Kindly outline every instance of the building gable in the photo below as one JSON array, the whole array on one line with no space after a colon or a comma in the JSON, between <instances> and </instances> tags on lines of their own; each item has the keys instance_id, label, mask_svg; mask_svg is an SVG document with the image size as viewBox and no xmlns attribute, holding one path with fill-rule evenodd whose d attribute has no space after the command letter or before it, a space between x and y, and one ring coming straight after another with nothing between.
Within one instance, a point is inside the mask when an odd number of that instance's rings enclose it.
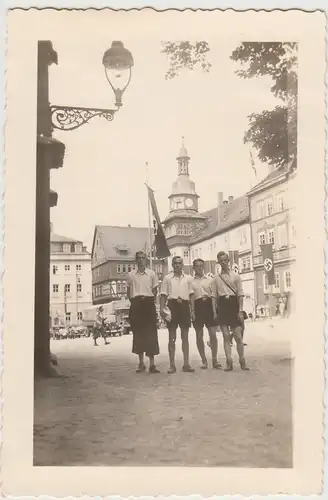
<instances>
[{"instance_id":1,"label":"building gable","mask_svg":"<svg viewBox=\"0 0 328 500\"><path fill-rule=\"evenodd\" d=\"M98 226L96 226L95 229L93 242L92 249L92 267L94 267L103 263L106 261L106 258L104 250L103 245L101 234L101 233Z\"/></svg>"}]
</instances>

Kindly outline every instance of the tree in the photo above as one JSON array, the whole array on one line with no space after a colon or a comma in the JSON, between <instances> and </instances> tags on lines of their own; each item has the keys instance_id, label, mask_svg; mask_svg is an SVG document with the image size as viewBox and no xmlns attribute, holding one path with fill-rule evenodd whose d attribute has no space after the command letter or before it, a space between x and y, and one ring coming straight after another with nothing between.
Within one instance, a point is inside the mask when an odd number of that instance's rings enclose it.
<instances>
[{"instance_id":1,"label":"tree","mask_svg":"<svg viewBox=\"0 0 328 500\"><path fill-rule=\"evenodd\" d=\"M166 79L171 79L179 75L180 71L183 69L193 70L195 66L200 66L204 72L210 72L211 64L206 57L210 49L208 43L204 41L200 41L193 44L188 41L174 42L167 41L162 43L162 52L169 58L169 68L165 76Z\"/></svg>"},{"instance_id":2,"label":"tree","mask_svg":"<svg viewBox=\"0 0 328 500\"><path fill-rule=\"evenodd\" d=\"M244 143L250 143L257 149L259 159L264 162L279 167L296 158L297 152L297 43L269 42L243 42L231 53L231 59L242 66L235 73L242 78L251 78L263 76L269 76L272 80L271 92L281 101L274 109L252 114L248 117L249 121L249 127L244 136ZM165 76L168 79L176 77L184 67L191 70L198 66L206 72L210 72L211 64L207 59L210 48L206 41L193 43L187 42L162 42L162 51L169 59L169 68Z\"/></svg>"}]
</instances>

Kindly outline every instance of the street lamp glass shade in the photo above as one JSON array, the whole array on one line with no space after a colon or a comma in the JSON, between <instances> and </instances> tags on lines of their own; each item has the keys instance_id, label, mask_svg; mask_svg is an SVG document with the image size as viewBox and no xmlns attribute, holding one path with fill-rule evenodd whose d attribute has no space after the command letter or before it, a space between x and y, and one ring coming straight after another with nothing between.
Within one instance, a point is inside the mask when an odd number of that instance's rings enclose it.
<instances>
[{"instance_id":1,"label":"street lamp glass shade","mask_svg":"<svg viewBox=\"0 0 328 500\"><path fill-rule=\"evenodd\" d=\"M122 96L130 82L131 76L131 70L134 63L132 55L124 46L121 41L113 41L111 48L106 51L103 57L103 63L105 70L106 77L115 94L117 107L122 105Z\"/></svg>"}]
</instances>

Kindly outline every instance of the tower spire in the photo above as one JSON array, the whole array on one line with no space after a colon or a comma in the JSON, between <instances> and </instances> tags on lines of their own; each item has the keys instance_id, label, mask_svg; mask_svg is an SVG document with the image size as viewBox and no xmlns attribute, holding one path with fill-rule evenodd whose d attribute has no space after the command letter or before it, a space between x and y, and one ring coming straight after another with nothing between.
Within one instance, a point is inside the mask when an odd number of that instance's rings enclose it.
<instances>
[{"instance_id":1,"label":"tower spire","mask_svg":"<svg viewBox=\"0 0 328 500\"><path fill-rule=\"evenodd\" d=\"M190 158L188 155L187 149L186 149L184 141L184 136L182 136L182 141L180 151L177 158L178 162L178 175L189 175L189 162Z\"/></svg>"}]
</instances>

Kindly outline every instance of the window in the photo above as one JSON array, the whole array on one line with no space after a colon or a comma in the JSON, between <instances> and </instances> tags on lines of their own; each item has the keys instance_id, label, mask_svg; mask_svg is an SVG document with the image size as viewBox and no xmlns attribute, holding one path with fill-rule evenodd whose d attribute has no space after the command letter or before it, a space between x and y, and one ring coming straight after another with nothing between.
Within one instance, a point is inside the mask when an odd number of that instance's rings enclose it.
<instances>
[{"instance_id":1,"label":"window","mask_svg":"<svg viewBox=\"0 0 328 500\"><path fill-rule=\"evenodd\" d=\"M188 250L184 250L184 258L188 258L189 256L189 251Z\"/></svg>"},{"instance_id":2,"label":"window","mask_svg":"<svg viewBox=\"0 0 328 500\"><path fill-rule=\"evenodd\" d=\"M65 264L65 271L70 271L70 265L69 264Z\"/></svg>"},{"instance_id":3,"label":"window","mask_svg":"<svg viewBox=\"0 0 328 500\"><path fill-rule=\"evenodd\" d=\"M122 271L121 270L121 266L119 263L117 266L117 272L119 275Z\"/></svg>"},{"instance_id":4,"label":"window","mask_svg":"<svg viewBox=\"0 0 328 500\"><path fill-rule=\"evenodd\" d=\"M135 270L136 268L136 264L133 264L132 269Z\"/></svg>"},{"instance_id":5,"label":"window","mask_svg":"<svg viewBox=\"0 0 328 500\"><path fill-rule=\"evenodd\" d=\"M271 199L269 202L268 200L267 207L267 212L268 216L272 215L273 213L273 204Z\"/></svg>"},{"instance_id":6,"label":"window","mask_svg":"<svg viewBox=\"0 0 328 500\"><path fill-rule=\"evenodd\" d=\"M274 229L268 231L268 243L271 243L273 246L275 242L275 238Z\"/></svg>"},{"instance_id":7,"label":"window","mask_svg":"<svg viewBox=\"0 0 328 500\"><path fill-rule=\"evenodd\" d=\"M125 273L126 273L126 266L124 263L122 266L122 272Z\"/></svg>"},{"instance_id":8,"label":"window","mask_svg":"<svg viewBox=\"0 0 328 500\"><path fill-rule=\"evenodd\" d=\"M268 277L266 273L264 273L263 276L263 287L264 293L268 293L268 287L269 289L268 282Z\"/></svg>"},{"instance_id":9,"label":"window","mask_svg":"<svg viewBox=\"0 0 328 500\"><path fill-rule=\"evenodd\" d=\"M284 195L283 194L279 194L277 197L277 209L278 211L282 211L285 210L286 206L285 205Z\"/></svg>"},{"instance_id":10,"label":"window","mask_svg":"<svg viewBox=\"0 0 328 500\"><path fill-rule=\"evenodd\" d=\"M53 265L53 273L54 275L58 273L58 266L57 265Z\"/></svg>"},{"instance_id":11,"label":"window","mask_svg":"<svg viewBox=\"0 0 328 500\"><path fill-rule=\"evenodd\" d=\"M82 292L82 284L78 283L77 286L77 292Z\"/></svg>"},{"instance_id":12,"label":"window","mask_svg":"<svg viewBox=\"0 0 328 500\"><path fill-rule=\"evenodd\" d=\"M59 293L59 285L57 284L53 284L53 291L54 295L55 293Z\"/></svg>"},{"instance_id":13,"label":"window","mask_svg":"<svg viewBox=\"0 0 328 500\"><path fill-rule=\"evenodd\" d=\"M70 248L71 253L74 253L75 251L75 247L74 243L71 243Z\"/></svg>"},{"instance_id":14,"label":"window","mask_svg":"<svg viewBox=\"0 0 328 500\"><path fill-rule=\"evenodd\" d=\"M68 244L63 244L63 252L65 253L69 253L70 251L70 245Z\"/></svg>"},{"instance_id":15,"label":"window","mask_svg":"<svg viewBox=\"0 0 328 500\"><path fill-rule=\"evenodd\" d=\"M265 234L266 233L263 232L259 233L259 244L260 246L265 244L266 242Z\"/></svg>"},{"instance_id":16,"label":"window","mask_svg":"<svg viewBox=\"0 0 328 500\"><path fill-rule=\"evenodd\" d=\"M78 253L82 253L82 245L80 244L76 244L75 247L75 252Z\"/></svg>"},{"instance_id":17,"label":"window","mask_svg":"<svg viewBox=\"0 0 328 500\"><path fill-rule=\"evenodd\" d=\"M127 284L124 280L123 285L123 293L126 293L127 291Z\"/></svg>"},{"instance_id":18,"label":"window","mask_svg":"<svg viewBox=\"0 0 328 500\"><path fill-rule=\"evenodd\" d=\"M243 258L241 264L242 262L242 271L245 271L250 270L251 266L251 261L250 256L248 256Z\"/></svg>"},{"instance_id":19,"label":"window","mask_svg":"<svg viewBox=\"0 0 328 500\"><path fill-rule=\"evenodd\" d=\"M77 315L77 319L78 321L82 321L83 317L82 312L78 312Z\"/></svg>"},{"instance_id":20,"label":"window","mask_svg":"<svg viewBox=\"0 0 328 500\"><path fill-rule=\"evenodd\" d=\"M68 312L66 314L66 321L69 325L71 321L71 314L72 313Z\"/></svg>"},{"instance_id":21,"label":"window","mask_svg":"<svg viewBox=\"0 0 328 500\"><path fill-rule=\"evenodd\" d=\"M276 291L279 291L280 289L280 276L278 272L276 272L275 275L275 280L274 287Z\"/></svg>"},{"instance_id":22,"label":"window","mask_svg":"<svg viewBox=\"0 0 328 500\"><path fill-rule=\"evenodd\" d=\"M76 267L76 271L81 271L82 269L82 268L81 264L77 264Z\"/></svg>"},{"instance_id":23,"label":"window","mask_svg":"<svg viewBox=\"0 0 328 500\"><path fill-rule=\"evenodd\" d=\"M69 293L71 291L70 288L70 284L65 284L65 288L64 289L66 293Z\"/></svg>"},{"instance_id":24,"label":"window","mask_svg":"<svg viewBox=\"0 0 328 500\"><path fill-rule=\"evenodd\" d=\"M241 228L240 231L240 244L242 245L247 243L247 239L246 228Z\"/></svg>"},{"instance_id":25,"label":"window","mask_svg":"<svg viewBox=\"0 0 328 500\"><path fill-rule=\"evenodd\" d=\"M265 216L265 211L264 204L263 202L259 202L257 205L257 211L258 219L264 218Z\"/></svg>"},{"instance_id":26,"label":"window","mask_svg":"<svg viewBox=\"0 0 328 500\"><path fill-rule=\"evenodd\" d=\"M284 225L279 226L279 239L280 247L287 247L288 242L287 241L287 229L286 224L282 224Z\"/></svg>"},{"instance_id":27,"label":"window","mask_svg":"<svg viewBox=\"0 0 328 500\"><path fill-rule=\"evenodd\" d=\"M291 272L289 271L285 271L284 276L285 286L285 290L287 291L291 290L292 286L291 276Z\"/></svg>"},{"instance_id":28,"label":"window","mask_svg":"<svg viewBox=\"0 0 328 500\"><path fill-rule=\"evenodd\" d=\"M127 266L128 272L131 272L131 265L129 265Z\"/></svg>"}]
</instances>

